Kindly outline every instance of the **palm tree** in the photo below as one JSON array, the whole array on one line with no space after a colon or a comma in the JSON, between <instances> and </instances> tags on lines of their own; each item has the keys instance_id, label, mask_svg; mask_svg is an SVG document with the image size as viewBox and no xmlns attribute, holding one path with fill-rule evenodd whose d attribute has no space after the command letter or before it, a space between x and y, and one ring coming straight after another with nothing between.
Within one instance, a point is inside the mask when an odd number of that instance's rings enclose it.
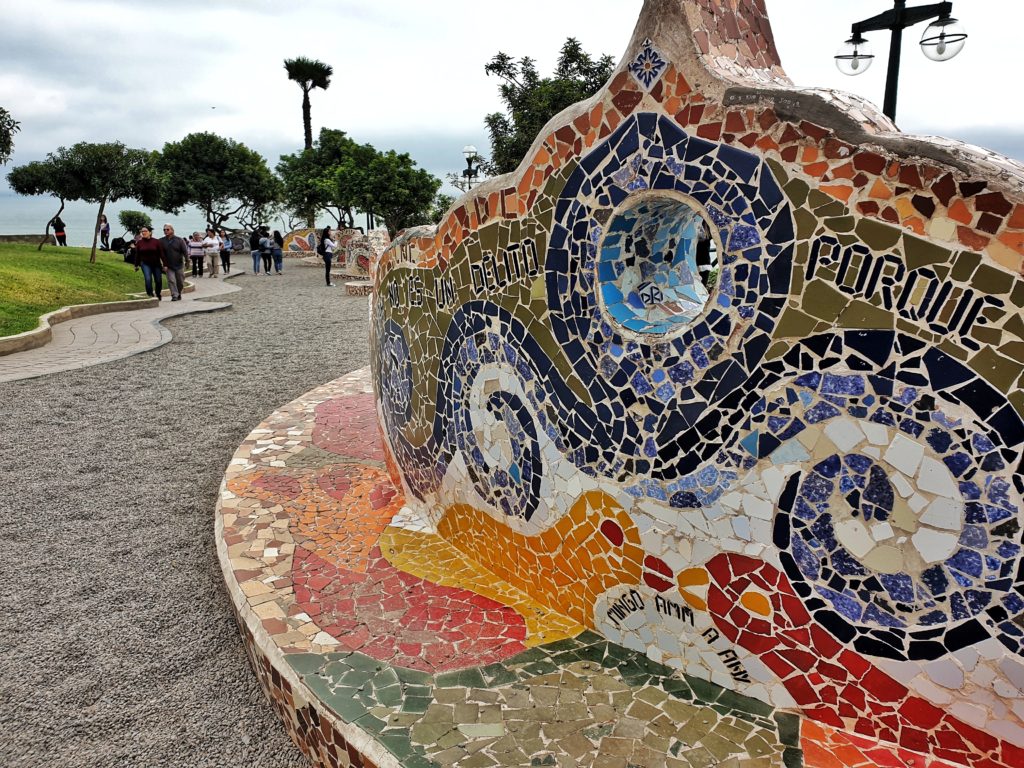
<instances>
[{"instance_id":1,"label":"palm tree","mask_svg":"<svg viewBox=\"0 0 1024 768\"><path fill-rule=\"evenodd\" d=\"M304 57L284 60L284 65L289 79L298 83L303 92L303 104L302 102L305 141L305 149L312 149L311 110L309 92L314 88L328 89L330 83L330 79L333 73L333 67L322 62Z\"/></svg>"}]
</instances>

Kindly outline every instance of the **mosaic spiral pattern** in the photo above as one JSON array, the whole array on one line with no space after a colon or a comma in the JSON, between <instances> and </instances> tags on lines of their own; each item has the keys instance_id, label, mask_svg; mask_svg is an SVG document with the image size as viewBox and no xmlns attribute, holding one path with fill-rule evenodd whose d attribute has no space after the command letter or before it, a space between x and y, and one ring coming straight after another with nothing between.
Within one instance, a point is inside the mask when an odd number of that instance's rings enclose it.
<instances>
[{"instance_id":1,"label":"mosaic spiral pattern","mask_svg":"<svg viewBox=\"0 0 1024 768\"><path fill-rule=\"evenodd\" d=\"M1019 508L1010 496L1014 489L1006 476L1007 460L1016 456L980 417L1003 399L995 390L962 392L957 400L978 410L972 424L945 416L950 402L937 393L950 388L933 384L970 380L970 374L958 362L905 336L859 333L855 340L862 349L881 349L886 344L897 353L913 350L924 351L918 366L873 375L823 372L805 373L755 404L751 424L756 427L741 443L751 454L798 460L806 469L792 476L780 500L774 535L786 571L818 622L865 654L898 659L933 659L996 635L1015 652L1021 652L1019 618L1024 609L1021 597ZM829 449L801 444L800 436L809 426L823 424ZM839 339L829 339L831 349L840 354L845 350ZM997 408L995 420L1009 415Z\"/></svg>"}]
</instances>

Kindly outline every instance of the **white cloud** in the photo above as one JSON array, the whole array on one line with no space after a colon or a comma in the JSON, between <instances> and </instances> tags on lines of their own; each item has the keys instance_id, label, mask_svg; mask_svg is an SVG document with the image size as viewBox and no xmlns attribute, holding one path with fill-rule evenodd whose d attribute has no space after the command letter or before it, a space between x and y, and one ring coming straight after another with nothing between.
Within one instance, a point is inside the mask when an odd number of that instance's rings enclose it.
<instances>
[{"instance_id":1,"label":"white cloud","mask_svg":"<svg viewBox=\"0 0 1024 768\"><path fill-rule=\"evenodd\" d=\"M336 72L329 90L312 92L314 132L324 125L345 130L357 140L406 151L435 173L460 169L462 145L488 146L482 116L500 108L496 80L485 75L482 67L498 51L536 58L541 71L549 71L566 36L576 36L590 53L622 55L641 6L640 0L518 0L495 9L471 0L364 2L360 0L149 0L35 0L30 4L8 0L0 35L0 100L22 123L13 163L25 162L73 141L119 139L133 146L157 148L192 131L209 130L240 140L271 159L301 146L300 90L285 77L282 60L303 55L332 64ZM915 133L943 133L968 140L991 139L1004 151L1024 151L1024 104L1005 91L1024 10L1016 0L988 0L983 4L957 0L953 7L972 37L958 58L940 65L926 60L916 48L922 27L905 32L899 111L901 127ZM877 103L882 98L887 42L884 32L871 35L878 60L866 75L848 79L836 71L831 58L853 22L888 8L887 0L809 3L804 0L767 0L783 65L797 84L854 90Z\"/></svg>"}]
</instances>

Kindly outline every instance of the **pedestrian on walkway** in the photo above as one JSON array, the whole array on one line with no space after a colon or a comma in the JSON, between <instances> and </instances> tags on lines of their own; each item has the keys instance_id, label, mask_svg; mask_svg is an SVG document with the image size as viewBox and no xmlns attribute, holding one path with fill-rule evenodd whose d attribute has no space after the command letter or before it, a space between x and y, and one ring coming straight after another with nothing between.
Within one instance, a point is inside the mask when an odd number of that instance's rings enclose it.
<instances>
[{"instance_id":1,"label":"pedestrian on walkway","mask_svg":"<svg viewBox=\"0 0 1024 768\"><path fill-rule=\"evenodd\" d=\"M219 262L222 243L216 232L213 228L207 228L206 233L206 237L202 240L208 264L209 277L217 277L219 274Z\"/></svg>"},{"instance_id":2,"label":"pedestrian on walkway","mask_svg":"<svg viewBox=\"0 0 1024 768\"><path fill-rule=\"evenodd\" d=\"M260 271L260 246L261 232L258 227L250 234L249 243L251 253L253 268L253 274L258 275Z\"/></svg>"},{"instance_id":3,"label":"pedestrian on walkway","mask_svg":"<svg viewBox=\"0 0 1024 768\"><path fill-rule=\"evenodd\" d=\"M192 277L202 277L204 273L205 251L201 233L197 231L192 234L191 240L188 243L188 251L192 267Z\"/></svg>"},{"instance_id":4,"label":"pedestrian on walkway","mask_svg":"<svg viewBox=\"0 0 1024 768\"><path fill-rule=\"evenodd\" d=\"M318 239L317 250L318 254L322 257L325 265L325 275L327 287L335 287L331 280L331 268L334 252L336 245L332 238L332 231L330 226L326 226L322 231Z\"/></svg>"},{"instance_id":5,"label":"pedestrian on walkway","mask_svg":"<svg viewBox=\"0 0 1024 768\"><path fill-rule=\"evenodd\" d=\"M66 225L58 214L50 221L54 229L54 235L57 246L67 246L66 233Z\"/></svg>"},{"instance_id":6,"label":"pedestrian on walkway","mask_svg":"<svg viewBox=\"0 0 1024 768\"><path fill-rule=\"evenodd\" d=\"M140 239L136 242L135 253L135 271L142 269L144 277L146 294L150 296L155 296L162 301L162 279L164 258L162 245L160 241L152 237L151 229L147 226L143 226L140 231Z\"/></svg>"},{"instance_id":7,"label":"pedestrian on walkway","mask_svg":"<svg viewBox=\"0 0 1024 768\"><path fill-rule=\"evenodd\" d=\"M278 230L274 230L272 234L272 255L274 268L277 275L283 274L283 249L284 241L282 235Z\"/></svg>"},{"instance_id":8,"label":"pedestrian on walkway","mask_svg":"<svg viewBox=\"0 0 1024 768\"><path fill-rule=\"evenodd\" d=\"M267 229L264 227L261 231L261 236L259 241L260 253L264 269L264 274L269 277L271 267L273 251L273 241Z\"/></svg>"},{"instance_id":9,"label":"pedestrian on walkway","mask_svg":"<svg viewBox=\"0 0 1024 768\"><path fill-rule=\"evenodd\" d=\"M224 274L227 275L230 271L230 259L233 248L233 242L226 230L221 229L219 233L222 244L220 254L221 264Z\"/></svg>"},{"instance_id":10,"label":"pedestrian on walkway","mask_svg":"<svg viewBox=\"0 0 1024 768\"><path fill-rule=\"evenodd\" d=\"M164 272L167 278L172 301L180 301L184 285L184 268L188 255L188 247L183 239L175 235L173 226L166 223L163 227L164 236L159 240L163 247L163 256Z\"/></svg>"}]
</instances>

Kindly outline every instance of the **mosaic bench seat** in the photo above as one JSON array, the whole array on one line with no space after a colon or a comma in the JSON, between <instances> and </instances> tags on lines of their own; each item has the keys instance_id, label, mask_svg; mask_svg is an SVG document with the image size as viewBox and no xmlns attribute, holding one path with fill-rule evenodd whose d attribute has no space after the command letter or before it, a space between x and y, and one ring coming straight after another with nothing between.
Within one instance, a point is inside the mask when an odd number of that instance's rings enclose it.
<instances>
[{"instance_id":1,"label":"mosaic bench seat","mask_svg":"<svg viewBox=\"0 0 1024 768\"><path fill-rule=\"evenodd\" d=\"M547 609L513 586L497 579L449 545L412 514L387 474L367 369L318 388L276 412L248 436L229 465L218 508L218 546L226 579L254 667L297 744L319 765L491 765L599 765L734 766L748 768L803 765L797 717L698 678L692 678L616 644ZM859 750L846 736L835 742Z\"/></svg>"},{"instance_id":2,"label":"mosaic bench seat","mask_svg":"<svg viewBox=\"0 0 1024 768\"><path fill-rule=\"evenodd\" d=\"M222 562L255 664L298 743L321 765L559 765L1018 768L1024 764L1024 460L1024 167L994 153L947 140L906 136L867 102L835 92L795 88L781 69L762 0L647 0L621 63L602 91L551 120L515 173L487 181L455 203L437 227L406 229L371 266L371 371L333 382L278 412L247 441L233 463L221 499Z\"/></svg>"}]
</instances>

